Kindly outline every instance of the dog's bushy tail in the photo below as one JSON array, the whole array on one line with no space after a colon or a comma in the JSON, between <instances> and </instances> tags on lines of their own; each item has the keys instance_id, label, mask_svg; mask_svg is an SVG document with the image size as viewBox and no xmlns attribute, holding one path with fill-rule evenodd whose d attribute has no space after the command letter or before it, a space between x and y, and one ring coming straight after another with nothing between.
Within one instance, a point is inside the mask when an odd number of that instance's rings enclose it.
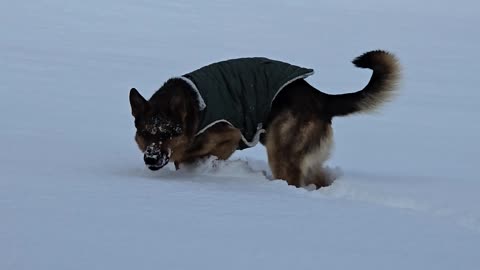
<instances>
[{"instance_id":1,"label":"dog's bushy tail","mask_svg":"<svg viewBox=\"0 0 480 270\"><path fill-rule=\"evenodd\" d=\"M352 62L356 67L373 69L373 73L367 85L361 90L356 92L336 95L327 94L327 111L332 117L337 116L344 116L355 113L373 111L392 98L396 89L397 84L400 77L400 68L396 57L391 53L381 50L367 52L356 58Z\"/></svg>"}]
</instances>

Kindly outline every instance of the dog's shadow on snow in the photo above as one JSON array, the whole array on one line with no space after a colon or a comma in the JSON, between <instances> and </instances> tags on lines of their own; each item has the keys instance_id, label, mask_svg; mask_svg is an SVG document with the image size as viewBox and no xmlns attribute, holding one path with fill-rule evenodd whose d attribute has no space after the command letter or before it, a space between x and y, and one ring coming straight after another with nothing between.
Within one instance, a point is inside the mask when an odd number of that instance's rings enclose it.
<instances>
[{"instance_id":1,"label":"dog's shadow on snow","mask_svg":"<svg viewBox=\"0 0 480 270\"><path fill-rule=\"evenodd\" d=\"M171 163L158 171L150 171L144 165L140 168L123 168L121 173L123 175L153 179L184 180L194 178L209 178L213 177L234 178L243 178L262 177L270 180L274 180L267 162L262 160L257 160L249 158L242 158L226 160L219 160L214 157L208 157L191 164L179 166L181 167L177 171L172 163Z\"/></svg>"},{"instance_id":2,"label":"dog's shadow on snow","mask_svg":"<svg viewBox=\"0 0 480 270\"><path fill-rule=\"evenodd\" d=\"M191 164L185 165L181 165L180 169L176 170L173 164L169 164L158 171L151 171L143 166L140 168L127 168L121 174L134 177L139 177L154 180L205 183L237 183L241 185L247 182L253 183L257 183L261 180L267 180L262 182L263 184L271 182L281 183L287 186L286 181L274 178L268 164L265 160L259 160L247 157L225 160L219 160L214 157L208 157ZM324 167L324 171L328 174L332 182L344 174L339 167ZM308 190L315 190L314 185L303 187ZM232 181L225 181L225 179Z\"/></svg>"}]
</instances>

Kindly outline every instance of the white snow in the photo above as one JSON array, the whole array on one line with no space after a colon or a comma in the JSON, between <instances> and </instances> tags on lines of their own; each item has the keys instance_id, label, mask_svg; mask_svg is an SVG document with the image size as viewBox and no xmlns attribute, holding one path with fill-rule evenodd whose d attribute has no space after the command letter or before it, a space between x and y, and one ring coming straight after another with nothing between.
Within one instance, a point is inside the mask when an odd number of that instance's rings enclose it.
<instances>
[{"instance_id":1,"label":"white snow","mask_svg":"<svg viewBox=\"0 0 480 270\"><path fill-rule=\"evenodd\" d=\"M478 123L480 94L479 7L476 1L363 1L343 0L328 2L309 0L287 1L204 1L182 0L172 1L128 0L82 1L0 1L0 269L427 269L480 269L480 184L478 163L480 130ZM350 61L361 53L374 49L386 49L396 53L403 66L403 82L400 95L377 114L334 119L335 147L327 166L339 177L331 187L315 191L290 187L284 181L272 179L262 146L235 153L229 161L220 162L210 159L175 171L171 165L155 173L147 169L133 139L134 127L128 101L128 92L133 86L148 97L168 78L178 76L211 62L241 56L265 56L316 69L315 75L307 78L313 85L332 94L361 89L369 79L370 71L354 68Z\"/></svg>"}]
</instances>

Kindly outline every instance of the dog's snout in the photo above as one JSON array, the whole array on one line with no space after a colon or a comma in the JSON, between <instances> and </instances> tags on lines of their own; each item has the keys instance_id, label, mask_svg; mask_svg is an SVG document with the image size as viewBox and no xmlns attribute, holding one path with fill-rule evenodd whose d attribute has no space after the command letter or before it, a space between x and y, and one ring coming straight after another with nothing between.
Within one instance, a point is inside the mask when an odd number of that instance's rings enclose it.
<instances>
[{"instance_id":1,"label":"dog's snout","mask_svg":"<svg viewBox=\"0 0 480 270\"><path fill-rule=\"evenodd\" d=\"M153 144L148 147L147 148L144 153L144 161L148 168L152 170L157 170L165 166L169 161L170 155L170 151L162 151L158 146L157 148L155 144Z\"/></svg>"},{"instance_id":2,"label":"dog's snout","mask_svg":"<svg viewBox=\"0 0 480 270\"><path fill-rule=\"evenodd\" d=\"M152 144L147 147L145 151L145 155L154 156L160 154L161 150L155 145L157 144Z\"/></svg>"},{"instance_id":3,"label":"dog's snout","mask_svg":"<svg viewBox=\"0 0 480 270\"><path fill-rule=\"evenodd\" d=\"M144 153L144 158L145 164L150 165L156 165L158 162L160 158L161 152L162 151L154 146L156 145L151 145L150 147L149 145Z\"/></svg>"}]
</instances>

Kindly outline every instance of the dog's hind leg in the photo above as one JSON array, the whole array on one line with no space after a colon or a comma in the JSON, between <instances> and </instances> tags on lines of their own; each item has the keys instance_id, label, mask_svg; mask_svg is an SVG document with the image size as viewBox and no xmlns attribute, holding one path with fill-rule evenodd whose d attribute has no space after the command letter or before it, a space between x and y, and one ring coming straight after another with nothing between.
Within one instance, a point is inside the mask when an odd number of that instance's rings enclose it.
<instances>
[{"instance_id":1,"label":"dog's hind leg","mask_svg":"<svg viewBox=\"0 0 480 270\"><path fill-rule=\"evenodd\" d=\"M267 150L268 160L274 178L285 180L290 185L298 187L302 186L301 179L301 175L300 160L301 154L298 148L299 145L295 138L298 131L298 122L292 114L287 111L276 116L270 124L267 130L265 138L265 145Z\"/></svg>"},{"instance_id":2,"label":"dog's hind leg","mask_svg":"<svg viewBox=\"0 0 480 270\"><path fill-rule=\"evenodd\" d=\"M305 116L295 116L292 112L284 111L275 117L267 129L266 142L269 164L275 178L286 180L288 184L298 187L314 184L318 188L329 185L331 182L328 178L323 169L323 163L328 158L332 142L332 130L329 122L319 119L315 115Z\"/></svg>"},{"instance_id":3,"label":"dog's hind leg","mask_svg":"<svg viewBox=\"0 0 480 270\"><path fill-rule=\"evenodd\" d=\"M321 132L318 137L314 137L312 142L308 143L311 145L302 158L301 164L302 180L305 185L314 184L317 189L323 187L328 186L332 183L334 179L323 169L323 164L329 157L333 143L333 132L331 126L328 124L323 127Z\"/></svg>"}]
</instances>

